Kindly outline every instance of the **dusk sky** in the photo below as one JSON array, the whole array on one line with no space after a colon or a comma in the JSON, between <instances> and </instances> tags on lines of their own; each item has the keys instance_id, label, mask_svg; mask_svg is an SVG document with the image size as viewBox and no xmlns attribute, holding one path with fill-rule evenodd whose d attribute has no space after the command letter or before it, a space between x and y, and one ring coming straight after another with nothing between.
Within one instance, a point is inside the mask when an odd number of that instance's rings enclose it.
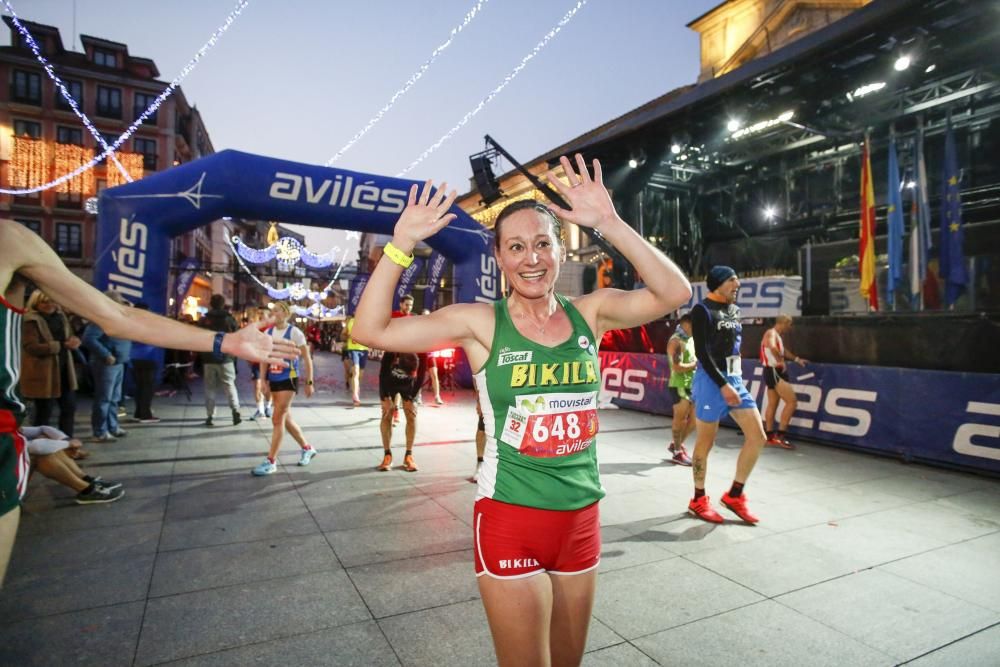
<instances>
[{"instance_id":1,"label":"dusk sky","mask_svg":"<svg viewBox=\"0 0 1000 667\"><path fill-rule=\"evenodd\" d=\"M313 164L324 164L383 106L475 6L477 0L389 1L254 0L181 85L187 97L201 112L216 150L230 148ZM517 158L525 162L678 86L697 80L699 37L684 25L722 0L590 0L492 103L407 176L445 180L462 192L469 190L469 155L483 150L483 135L490 134ZM395 107L334 166L370 173L392 175L403 169L486 97L574 5L576 0L490 0ZM10 0L21 18L59 27L65 47L80 50L79 33L126 43L132 55L154 59L166 83L173 79L236 5L235 0ZM343 232L306 231L308 243L320 253L343 239Z\"/></svg>"}]
</instances>

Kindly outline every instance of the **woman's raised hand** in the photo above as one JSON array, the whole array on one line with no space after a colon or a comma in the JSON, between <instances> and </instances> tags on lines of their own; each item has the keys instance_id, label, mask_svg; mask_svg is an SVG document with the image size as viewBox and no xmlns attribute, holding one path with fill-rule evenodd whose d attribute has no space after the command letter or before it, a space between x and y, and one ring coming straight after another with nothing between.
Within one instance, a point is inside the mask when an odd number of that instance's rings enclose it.
<instances>
[{"instance_id":1,"label":"woman's raised hand","mask_svg":"<svg viewBox=\"0 0 1000 667\"><path fill-rule=\"evenodd\" d=\"M407 246L399 249L409 253L416 244L437 233L458 216L448 211L457 197L457 191L447 192L447 183L442 183L439 188L434 189L432 181L428 180L424 184L418 199L418 187L415 183L410 189L408 203L396 224L394 230L394 244Z\"/></svg>"},{"instance_id":2,"label":"woman's raised hand","mask_svg":"<svg viewBox=\"0 0 1000 667\"><path fill-rule=\"evenodd\" d=\"M553 186L570 206L571 210L564 209L554 204L547 205L559 218L587 228L599 229L602 224L617 217L610 195L604 185L601 166L597 159L592 162L594 174L592 179L582 154L576 153L575 158L577 170L565 155L559 159L569 183L565 184L550 171L546 172L547 181Z\"/></svg>"}]
</instances>

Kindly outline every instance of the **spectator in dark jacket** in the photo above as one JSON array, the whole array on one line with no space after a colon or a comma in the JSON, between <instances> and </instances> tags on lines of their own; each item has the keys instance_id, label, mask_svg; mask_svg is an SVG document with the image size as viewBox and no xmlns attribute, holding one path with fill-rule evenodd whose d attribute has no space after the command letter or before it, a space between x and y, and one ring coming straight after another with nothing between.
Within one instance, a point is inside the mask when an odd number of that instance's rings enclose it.
<instances>
[{"instance_id":1,"label":"spectator in dark jacket","mask_svg":"<svg viewBox=\"0 0 1000 667\"><path fill-rule=\"evenodd\" d=\"M220 388L225 388L234 426L241 423L239 396L237 391L234 358L229 355L216 356L210 352L200 353L203 366L205 403L207 416L205 425L210 426L214 425L216 392ZM202 326L214 331L227 333L237 331L239 326L235 319L226 309L225 298L222 294L214 294L210 301L210 309L202 319Z\"/></svg>"}]
</instances>

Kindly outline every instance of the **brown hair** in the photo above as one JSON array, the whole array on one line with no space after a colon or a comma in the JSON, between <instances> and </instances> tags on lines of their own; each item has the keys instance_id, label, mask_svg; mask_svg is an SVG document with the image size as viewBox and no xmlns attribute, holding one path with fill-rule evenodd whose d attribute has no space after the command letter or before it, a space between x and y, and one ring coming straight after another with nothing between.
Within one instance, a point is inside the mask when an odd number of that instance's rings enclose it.
<instances>
[{"instance_id":1,"label":"brown hair","mask_svg":"<svg viewBox=\"0 0 1000 667\"><path fill-rule=\"evenodd\" d=\"M500 249L501 224L504 220L517 212L523 210L532 210L548 217L551 223L553 234L559 243L563 244L562 235L562 223L558 217L543 203L533 199L524 199L512 203L506 206L499 214L494 225L495 248Z\"/></svg>"}]
</instances>

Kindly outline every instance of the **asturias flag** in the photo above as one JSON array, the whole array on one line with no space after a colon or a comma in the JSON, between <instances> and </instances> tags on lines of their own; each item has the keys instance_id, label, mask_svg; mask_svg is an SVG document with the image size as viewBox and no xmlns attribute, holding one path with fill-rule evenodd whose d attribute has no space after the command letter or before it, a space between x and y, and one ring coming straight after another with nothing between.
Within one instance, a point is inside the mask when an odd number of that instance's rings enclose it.
<instances>
[{"instance_id":1,"label":"asturias flag","mask_svg":"<svg viewBox=\"0 0 1000 667\"><path fill-rule=\"evenodd\" d=\"M875 251L875 213L873 184L871 170L869 141L866 135L863 149L861 183L861 210L859 244L860 292L867 300L871 310L878 310L878 300L876 276Z\"/></svg>"},{"instance_id":2,"label":"asturias flag","mask_svg":"<svg viewBox=\"0 0 1000 667\"><path fill-rule=\"evenodd\" d=\"M888 226L888 261L889 267L888 274L887 297L890 304L894 304L896 288L903 282L903 249L905 232L904 227L901 188L895 137L891 137L889 148L887 228Z\"/></svg>"},{"instance_id":3,"label":"asturias flag","mask_svg":"<svg viewBox=\"0 0 1000 667\"><path fill-rule=\"evenodd\" d=\"M969 281L964 252L964 236L959 185L959 173L954 135L949 119L945 142L945 154L942 181L942 194L939 255L939 271L941 279L945 282L945 304L952 306L965 289Z\"/></svg>"}]
</instances>

